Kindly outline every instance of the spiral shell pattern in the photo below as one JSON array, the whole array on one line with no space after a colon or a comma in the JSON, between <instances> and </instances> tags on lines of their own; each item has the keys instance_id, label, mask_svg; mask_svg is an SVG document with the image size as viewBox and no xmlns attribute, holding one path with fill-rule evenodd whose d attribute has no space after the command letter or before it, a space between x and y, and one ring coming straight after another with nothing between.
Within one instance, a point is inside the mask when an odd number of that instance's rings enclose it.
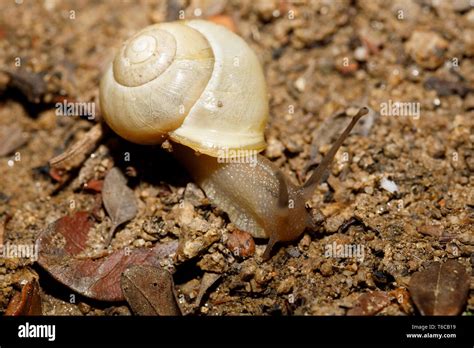
<instances>
[{"instance_id":1,"label":"spiral shell pattern","mask_svg":"<svg viewBox=\"0 0 474 348\"><path fill-rule=\"evenodd\" d=\"M268 101L263 72L255 54L242 39L225 28L202 20L156 24L145 28L125 42L101 80L100 93L101 108L105 120L113 130L123 137L136 143L149 144L159 143L168 137L197 151L216 157L225 152L220 150L245 149L262 150L265 146L263 134L268 115Z\"/></svg>"}]
</instances>

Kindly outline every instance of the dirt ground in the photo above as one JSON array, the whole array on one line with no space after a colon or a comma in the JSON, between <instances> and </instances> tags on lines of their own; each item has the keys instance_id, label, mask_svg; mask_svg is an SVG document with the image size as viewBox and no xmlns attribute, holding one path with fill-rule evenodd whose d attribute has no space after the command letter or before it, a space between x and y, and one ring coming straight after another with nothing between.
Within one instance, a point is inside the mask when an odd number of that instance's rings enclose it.
<instances>
[{"instance_id":1,"label":"dirt ground","mask_svg":"<svg viewBox=\"0 0 474 348\"><path fill-rule=\"evenodd\" d=\"M100 202L100 195L83 188L92 179L101 180L113 165L123 170L139 203L138 216L118 228L110 248L141 247L174 240L183 241L183 228L196 237L207 238L210 229L216 234L189 259L171 261L179 303L185 314L214 315L345 315L360 304L360 295L376 292L387 295L389 299L367 315L412 315L417 313L407 290L412 273L425 269L433 261L457 259L471 276L470 293L462 314L471 316L474 311L474 175L474 8L466 1L344 1L249 1L209 2L91 1L0 1L0 129L19 125L25 142L0 158L0 229L4 243L33 244L40 232L57 219L74 212L95 210L99 222L93 232L98 240L112 224ZM328 179L319 185L308 205L320 227L292 243L278 245L270 261L262 262L265 240L255 240L256 251L248 257L235 256L229 248L228 237L236 232L225 213L209 203L172 156L158 146L134 146L109 131L94 151L63 186L53 179L48 163L100 121L99 99L99 78L122 41L149 24L177 19L181 9L187 18L223 15L234 23L237 32L255 50L264 68L270 101L270 118L265 133L268 146L263 153L297 184L307 179L308 164L318 163L343 126L334 113L350 107L366 105L375 110L346 141L339 152ZM128 304L98 301L76 294L30 259L0 258L0 310L4 312L11 298L27 280L38 278L45 315L131 315ZM55 103L65 100L96 102L96 118L56 116ZM326 257L325 252L332 243L363 246L363 260L352 257ZM420 106L419 114L400 116L383 113L383 107L397 102ZM203 278L217 280L199 296ZM124 160L123 153L130 153L130 161Z\"/></svg>"}]
</instances>

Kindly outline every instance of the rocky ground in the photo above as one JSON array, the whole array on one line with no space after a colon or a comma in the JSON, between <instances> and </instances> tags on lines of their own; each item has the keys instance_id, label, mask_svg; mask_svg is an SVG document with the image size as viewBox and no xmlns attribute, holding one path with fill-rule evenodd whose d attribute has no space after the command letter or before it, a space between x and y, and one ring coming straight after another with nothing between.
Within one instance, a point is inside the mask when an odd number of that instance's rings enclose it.
<instances>
[{"instance_id":1,"label":"rocky ground","mask_svg":"<svg viewBox=\"0 0 474 348\"><path fill-rule=\"evenodd\" d=\"M148 1L14 1L0 1L0 233L3 243L31 245L42 231L59 218L81 211L94 212L95 224L90 233L90 248L100 249L112 222L101 203L100 187L107 172L115 165L124 173L137 202L136 217L118 227L109 249L140 248L179 240L181 250L165 265L172 273L178 300L184 314L219 315L247 314L320 315L417 315L409 288L411 276L434 262L454 259L462 265L470 278L467 303L463 304L461 312L470 316L474 310L473 254L474 248L474 131L474 8L466 1L269 1L171 1L154 4ZM255 50L264 68L270 100L270 119L265 134L268 146L263 153L297 184L305 181L312 164L317 164L343 126L344 118L335 116L338 111L365 104L374 110L356 130L339 152L328 179L319 186L308 204L319 227L305 233L298 241L279 246L269 262L261 261L266 241L254 240L231 225L226 214L210 203L170 154L158 146L134 146L108 131L94 145L89 156L66 175L51 168L49 161L69 148L101 120L97 94L100 77L122 41L140 29L153 23L178 19L181 13L185 18L204 17L229 24ZM43 315L127 315L132 313L125 301L111 302L85 298L54 279L32 259L0 258L0 310L5 311L10 300L28 280L39 279ZM57 116L55 104L65 100L96 103L96 118ZM326 254L332 245L359 246L363 257L337 257ZM406 115L397 115L391 107L396 102L415 107Z\"/></svg>"}]
</instances>

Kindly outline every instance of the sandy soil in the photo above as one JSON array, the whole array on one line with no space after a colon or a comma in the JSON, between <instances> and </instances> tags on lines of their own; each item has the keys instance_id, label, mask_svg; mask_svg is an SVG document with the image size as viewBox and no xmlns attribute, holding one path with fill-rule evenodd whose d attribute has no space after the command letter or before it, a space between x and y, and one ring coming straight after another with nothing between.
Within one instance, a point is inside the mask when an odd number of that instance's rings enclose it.
<instances>
[{"instance_id":1,"label":"sandy soil","mask_svg":"<svg viewBox=\"0 0 474 348\"><path fill-rule=\"evenodd\" d=\"M83 188L90 179L101 179L114 164L127 174L128 182L139 202L139 215L119 228L112 242L112 249L147 246L181 238L184 227L195 238L214 228L218 236L199 250L198 256L172 264L180 305L185 313L208 315L222 314L345 315L365 292L381 291L389 295L391 300L371 315L412 315L416 312L406 290L412 274L436 260L456 259L472 274L474 242L474 148L474 10L467 1L265 1L230 1L220 10L219 0L200 5L177 1L152 4L148 1L26 1L0 1L0 130L17 124L26 136L24 144L0 158L0 224L4 243L31 244L50 223L71 212L95 209L100 221L94 231L97 241L112 224L97 200L101 196ZM257 239L255 254L245 258L234 256L227 243L234 229L224 212L203 200L203 194L173 158L163 148L133 145L108 131L95 151L63 186L52 179L47 162L83 136L100 118L98 87L101 74L124 39L149 24L177 18L182 8L187 17L223 14L232 19L237 31L256 52L265 70L270 100L270 119L265 134L269 146L263 153L297 184L305 181L309 164L318 162L341 128L341 120L333 114L351 106L369 105L375 112L354 133L339 152L328 179L318 186L309 205L320 226L293 243L280 245L269 262L260 260L266 243ZM39 278L44 315L127 315L132 313L126 303L101 302L77 295L71 304L71 290L56 281L30 259L0 259L0 310L5 310L10 299L28 279ZM96 118L56 116L55 103L65 100L96 102ZM328 257L325 252L333 243L363 247L364 259ZM396 102L419 105L420 111L407 116L387 115L383 109ZM220 276L196 304L202 280L207 273ZM474 313L473 278L464 314ZM128 163L122 155L127 152L132 156Z\"/></svg>"}]
</instances>

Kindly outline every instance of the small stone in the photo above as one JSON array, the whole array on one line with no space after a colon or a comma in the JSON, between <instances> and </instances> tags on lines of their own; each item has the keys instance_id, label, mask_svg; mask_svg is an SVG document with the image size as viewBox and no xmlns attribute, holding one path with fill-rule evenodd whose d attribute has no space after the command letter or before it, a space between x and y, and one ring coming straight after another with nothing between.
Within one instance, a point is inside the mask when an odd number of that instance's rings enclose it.
<instances>
[{"instance_id":1,"label":"small stone","mask_svg":"<svg viewBox=\"0 0 474 348\"><path fill-rule=\"evenodd\" d=\"M298 134L299 135L294 134L296 135L291 135L284 140L284 144L287 150L291 153L295 154L299 153L303 151L303 145L304 143L302 137Z\"/></svg>"},{"instance_id":2,"label":"small stone","mask_svg":"<svg viewBox=\"0 0 474 348\"><path fill-rule=\"evenodd\" d=\"M196 214L195 215L194 207L190 202L184 201L179 204L174 206L171 213L172 217L176 218L176 219L181 227L184 227L190 225L194 218Z\"/></svg>"},{"instance_id":3,"label":"small stone","mask_svg":"<svg viewBox=\"0 0 474 348\"><path fill-rule=\"evenodd\" d=\"M266 157L273 159L281 157L285 148L283 144L278 140L275 138L270 138L268 141L268 145L265 151Z\"/></svg>"},{"instance_id":4,"label":"small stone","mask_svg":"<svg viewBox=\"0 0 474 348\"><path fill-rule=\"evenodd\" d=\"M211 254L206 254L197 264L203 271L207 272L220 273L218 274L225 272L228 266L225 258L222 254L218 252L215 252Z\"/></svg>"},{"instance_id":5,"label":"small stone","mask_svg":"<svg viewBox=\"0 0 474 348\"><path fill-rule=\"evenodd\" d=\"M185 261L190 259L205 251L211 245L215 242L219 240L221 235L220 231L215 229L211 229L203 235L196 237L195 235L186 233L180 242L176 256L178 261Z\"/></svg>"},{"instance_id":6,"label":"small stone","mask_svg":"<svg viewBox=\"0 0 474 348\"><path fill-rule=\"evenodd\" d=\"M437 138L432 136L429 136L427 140L429 145L426 149L429 156L433 158L441 158L444 156L445 152L445 148L441 141Z\"/></svg>"},{"instance_id":7,"label":"small stone","mask_svg":"<svg viewBox=\"0 0 474 348\"><path fill-rule=\"evenodd\" d=\"M310 246L311 242L311 238L309 234L304 234L304 235L301 239L298 245L298 246L300 250L301 251L305 250Z\"/></svg>"},{"instance_id":8,"label":"small stone","mask_svg":"<svg viewBox=\"0 0 474 348\"><path fill-rule=\"evenodd\" d=\"M391 193L399 192L399 189L396 183L393 181L386 178L382 178L382 179L380 182L380 187L385 190Z\"/></svg>"},{"instance_id":9,"label":"small stone","mask_svg":"<svg viewBox=\"0 0 474 348\"><path fill-rule=\"evenodd\" d=\"M79 310L84 314L88 314L90 312L91 308L91 306L83 302L79 302L77 306L78 306Z\"/></svg>"},{"instance_id":10,"label":"small stone","mask_svg":"<svg viewBox=\"0 0 474 348\"><path fill-rule=\"evenodd\" d=\"M444 61L444 55L449 43L435 32L427 31L415 31L406 44L405 49L415 62L425 68L430 69L435 69L441 65Z\"/></svg>"},{"instance_id":11,"label":"small stone","mask_svg":"<svg viewBox=\"0 0 474 348\"><path fill-rule=\"evenodd\" d=\"M333 233L337 232L342 225L343 225L346 220L346 216L343 214L336 214L326 219L325 223L324 221L324 226L325 230L329 233Z\"/></svg>"},{"instance_id":12,"label":"small stone","mask_svg":"<svg viewBox=\"0 0 474 348\"><path fill-rule=\"evenodd\" d=\"M50 130L54 129L56 127L57 117L54 110L48 110L39 114L37 123L39 128Z\"/></svg>"},{"instance_id":13,"label":"small stone","mask_svg":"<svg viewBox=\"0 0 474 348\"><path fill-rule=\"evenodd\" d=\"M362 46L355 48L354 55L355 59L362 62L367 60L368 54L367 48L363 46Z\"/></svg>"},{"instance_id":14,"label":"small stone","mask_svg":"<svg viewBox=\"0 0 474 348\"><path fill-rule=\"evenodd\" d=\"M396 68L392 70L391 71L388 77L388 79L389 85L394 86L399 85L404 79L405 75L401 69Z\"/></svg>"},{"instance_id":15,"label":"small stone","mask_svg":"<svg viewBox=\"0 0 474 348\"><path fill-rule=\"evenodd\" d=\"M401 154L401 150L399 146L397 144L393 143L388 143L387 145L383 147L383 152L385 156L391 159L395 159L399 158Z\"/></svg>"},{"instance_id":16,"label":"small stone","mask_svg":"<svg viewBox=\"0 0 474 348\"><path fill-rule=\"evenodd\" d=\"M251 260L245 261L247 262L242 263L242 267L240 273L240 277L242 281L248 281L254 277L257 269L257 265Z\"/></svg>"},{"instance_id":17,"label":"small stone","mask_svg":"<svg viewBox=\"0 0 474 348\"><path fill-rule=\"evenodd\" d=\"M463 106L465 111L467 111L474 110L474 93L469 93L465 99L464 101L464 105Z\"/></svg>"},{"instance_id":18,"label":"small stone","mask_svg":"<svg viewBox=\"0 0 474 348\"><path fill-rule=\"evenodd\" d=\"M451 0L453 1L449 1L444 5L448 5L451 4L452 9L455 11L459 12L463 12L468 10L474 7L474 2L471 0Z\"/></svg>"},{"instance_id":19,"label":"small stone","mask_svg":"<svg viewBox=\"0 0 474 348\"><path fill-rule=\"evenodd\" d=\"M226 246L231 250L234 256L246 258L254 254L255 252L255 243L252 236L247 232L236 229L230 234L229 234L226 242Z\"/></svg>"},{"instance_id":20,"label":"small stone","mask_svg":"<svg viewBox=\"0 0 474 348\"><path fill-rule=\"evenodd\" d=\"M253 2L253 8L254 10L263 20L268 21L272 19L274 14L274 11L277 10L277 2L275 1L263 0L257 0Z\"/></svg>"},{"instance_id":21,"label":"small stone","mask_svg":"<svg viewBox=\"0 0 474 348\"><path fill-rule=\"evenodd\" d=\"M421 80L421 75L419 67L415 65L412 65L407 68L408 74L407 76L409 80L416 82Z\"/></svg>"},{"instance_id":22,"label":"small stone","mask_svg":"<svg viewBox=\"0 0 474 348\"><path fill-rule=\"evenodd\" d=\"M424 235L428 235L436 237L441 237L443 233L443 229L441 225L421 225L423 226L419 226L417 229L418 232Z\"/></svg>"},{"instance_id":23,"label":"small stone","mask_svg":"<svg viewBox=\"0 0 474 348\"><path fill-rule=\"evenodd\" d=\"M196 184L192 183L188 183L186 186L184 194L184 198L185 200L190 202L193 206L197 207L201 205L204 201L206 197L204 193Z\"/></svg>"},{"instance_id":24,"label":"small stone","mask_svg":"<svg viewBox=\"0 0 474 348\"><path fill-rule=\"evenodd\" d=\"M327 261L322 264L320 268L320 272L323 276L327 277L333 275L333 271L331 262L329 261Z\"/></svg>"},{"instance_id":25,"label":"small stone","mask_svg":"<svg viewBox=\"0 0 474 348\"><path fill-rule=\"evenodd\" d=\"M305 91L300 98L300 100L303 106L304 111L315 114L321 109L325 102L325 98L322 96L318 94L314 94L313 90L310 89Z\"/></svg>"},{"instance_id":26,"label":"small stone","mask_svg":"<svg viewBox=\"0 0 474 348\"><path fill-rule=\"evenodd\" d=\"M199 292L200 286L200 281L197 279L192 279L186 283L182 285L181 285L179 289L181 294L192 300L192 299L196 298Z\"/></svg>"},{"instance_id":27,"label":"small stone","mask_svg":"<svg viewBox=\"0 0 474 348\"><path fill-rule=\"evenodd\" d=\"M296 283L295 278L290 276L291 277L284 278L279 284L276 290L278 294L286 294L292 291L295 284Z\"/></svg>"},{"instance_id":28,"label":"small stone","mask_svg":"<svg viewBox=\"0 0 474 348\"><path fill-rule=\"evenodd\" d=\"M255 282L259 285L264 285L271 281L273 278L275 274L274 272L269 272L269 270L261 267L259 269L258 267L255 273Z\"/></svg>"},{"instance_id":29,"label":"small stone","mask_svg":"<svg viewBox=\"0 0 474 348\"><path fill-rule=\"evenodd\" d=\"M286 249L286 253L292 257L295 258L299 257L301 254L297 247L291 246L290 246Z\"/></svg>"},{"instance_id":30,"label":"small stone","mask_svg":"<svg viewBox=\"0 0 474 348\"><path fill-rule=\"evenodd\" d=\"M304 92L306 86L306 82L305 78L301 76L295 82L295 88L300 92Z\"/></svg>"}]
</instances>

